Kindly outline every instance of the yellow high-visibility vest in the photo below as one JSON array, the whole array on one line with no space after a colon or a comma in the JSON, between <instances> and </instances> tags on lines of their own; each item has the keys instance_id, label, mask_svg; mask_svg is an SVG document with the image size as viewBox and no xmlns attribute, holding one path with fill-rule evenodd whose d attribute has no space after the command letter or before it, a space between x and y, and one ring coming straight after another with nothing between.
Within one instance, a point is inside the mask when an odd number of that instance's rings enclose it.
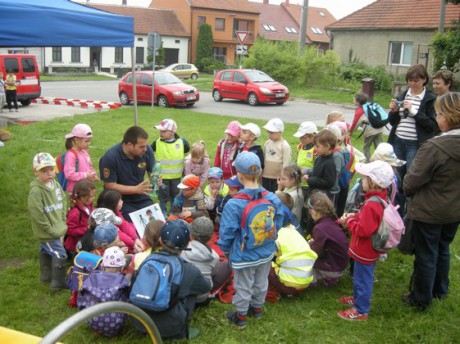
<instances>
[{"instance_id":1,"label":"yellow high-visibility vest","mask_svg":"<svg viewBox=\"0 0 460 344\"><path fill-rule=\"evenodd\" d=\"M166 180L175 179L181 178L183 173L184 167L184 160L185 156L184 149L184 144L181 138L178 138L174 143L168 143L157 139L156 144L155 159L160 162L162 167L162 178Z\"/></svg>"}]
</instances>

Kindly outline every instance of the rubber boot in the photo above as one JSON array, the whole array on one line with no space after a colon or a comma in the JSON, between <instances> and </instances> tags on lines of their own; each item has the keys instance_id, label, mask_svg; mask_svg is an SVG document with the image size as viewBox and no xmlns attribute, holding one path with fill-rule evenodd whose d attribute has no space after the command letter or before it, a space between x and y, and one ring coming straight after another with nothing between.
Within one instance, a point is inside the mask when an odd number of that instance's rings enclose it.
<instances>
[{"instance_id":1,"label":"rubber boot","mask_svg":"<svg viewBox=\"0 0 460 344\"><path fill-rule=\"evenodd\" d=\"M67 260L66 258L62 259L56 258L57 257L52 257L52 268L51 266L52 274L52 278L51 282L50 287L52 291L56 291L67 288L66 279L66 266Z\"/></svg>"},{"instance_id":2,"label":"rubber boot","mask_svg":"<svg viewBox=\"0 0 460 344\"><path fill-rule=\"evenodd\" d=\"M48 283L51 282L51 268L52 258L51 256L47 254L42 253L39 255L40 271L40 281L44 283Z\"/></svg>"}]
</instances>

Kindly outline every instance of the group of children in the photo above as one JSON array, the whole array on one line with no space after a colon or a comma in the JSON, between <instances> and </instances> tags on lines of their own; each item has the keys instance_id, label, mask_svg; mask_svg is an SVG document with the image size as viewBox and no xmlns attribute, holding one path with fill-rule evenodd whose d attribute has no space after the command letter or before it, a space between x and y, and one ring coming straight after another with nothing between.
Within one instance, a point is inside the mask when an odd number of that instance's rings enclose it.
<instances>
[{"instance_id":1,"label":"group of children","mask_svg":"<svg viewBox=\"0 0 460 344\"><path fill-rule=\"evenodd\" d=\"M196 336L196 330L188 327L195 304L204 306L230 279L233 270L234 310L227 312L227 320L241 328L245 327L247 315L259 319L268 293L279 299L281 295L295 295L321 282L327 287L336 285L348 266L350 256L354 262L354 295L338 300L352 308L337 314L346 320L365 320L369 312L375 263L379 255L370 245L370 235L376 231L382 219L383 207L379 204L364 201L374 195L388 199L387 188L395 187L394 167L401 163L385 145L373 163L361 164L365 158L350 143L347 126L341 114L331 114L325 129L319 130L313 122L303 122L294 136L300 140L295 164L291 164L292 150L283 136L284 124L279 118L271 119L264 127L270 136L263 148L256 142L262 132L254 122L243 125L236 121L230 122L225 131L226 137L219 142L212 168L203 141L190 145L177 134L177 123L167 118L156 126L161 135L152 145L156 160L162 163L162 184L158 196L161 208L167 219L166 223L154 221L148 223L143 238L139 238L133 225L121 216L122 198L117 190L103 190L93 208L97 178L87 150L92 136L91 127L78 123L66 137L69 152L66 156L64 172L69 181L66 190L73 207L68 211L67 196L55 179L56 162L49 153L38 153L33 160L34 173L38 178L31 183L29 202L33 230L40 243L40 279L54 290L66 288L65 275L68 254L73 257L78 251L88 251L103 256L101 269L94 278L106 279L105 273L116 273L119 287L118 299L126 301L130 278L149 255L163 251L179 257L197 269L187 268L181 286L184 315L174 307L168 311L172 317L150 313L164 338L183 338ZM355 171L365 176L360 182L362 192L357 213L345 212L349 184ZM73 302L83 308L91 305L87 291L73 294ZM104 329L93 319L92 327L104 335L114 335L121 328L123 321L118 321L116 328ZM209 243L213 236L218 236L218 246L229 260L221 260ZM251 219L253 203L263 204L260 213ZM346 232L351 236L349 246Z\"/></svg>"}]
</instances>

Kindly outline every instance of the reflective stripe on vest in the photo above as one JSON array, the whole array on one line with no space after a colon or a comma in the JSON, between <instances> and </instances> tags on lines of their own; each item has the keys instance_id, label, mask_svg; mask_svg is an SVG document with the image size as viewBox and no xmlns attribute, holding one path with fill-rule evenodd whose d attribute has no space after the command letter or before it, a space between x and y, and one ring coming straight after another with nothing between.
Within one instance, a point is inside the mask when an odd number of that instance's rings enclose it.
<instances>
[{"instance_id":1,"label":"reflective stripe on vest","mask_svg":"<svg viewBox=\"0 0 460 344\"><path fill-rule=\"evenodd\" d=\"M168 143L157 139L156 146L155 159L161 163L162 167L162 178L166 180L182 178L182 172L183 174L185 153L184 152L184 145L182 140L183 139L179 138L172 143Z\"/></svg>"}]
</instances>

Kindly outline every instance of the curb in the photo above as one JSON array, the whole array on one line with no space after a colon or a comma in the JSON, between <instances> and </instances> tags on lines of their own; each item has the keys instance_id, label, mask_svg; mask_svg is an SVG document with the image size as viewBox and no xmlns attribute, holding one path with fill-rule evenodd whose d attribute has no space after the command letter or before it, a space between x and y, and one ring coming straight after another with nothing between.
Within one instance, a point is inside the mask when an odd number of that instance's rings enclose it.
<instances>
[{"instance_id":1,"label":"curb","mask_svg":"<svg viewBox=\"0 0 460 344\"><path fill-rule=\"evenodd\" d=\"M123 104L114 102L94 101L88 100L70 99L64 98L44 97L40 97L31 101L34 103L43 104L64 105L78 107L86 108L105 109L116 109L121 107Z\"/></svg>"}]
</instances>

